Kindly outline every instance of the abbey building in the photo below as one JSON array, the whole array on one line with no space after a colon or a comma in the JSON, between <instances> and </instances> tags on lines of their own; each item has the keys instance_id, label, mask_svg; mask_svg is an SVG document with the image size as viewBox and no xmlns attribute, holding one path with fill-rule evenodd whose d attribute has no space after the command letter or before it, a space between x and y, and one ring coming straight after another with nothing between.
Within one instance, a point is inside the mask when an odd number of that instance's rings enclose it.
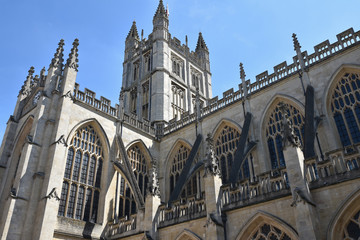
<instances>
[{"instance_id":1,"label":"abbey building","mask_svg":"<svg viewBox=\"0 0 360 240\"><path fill-rule=\"evenodd\" d=\"M194 51L170 34L167 10L160 0L153 19L153 32L146 38L140 34L134 21L125 42L122 87L118 104L113 105L106 97L99 97L89 89L82 90L76 82L79 40L75 39L68 58L64 57L64 40L60 41L48 69L43 68L37 76L32 67L19 93L14 113L9 119L0 151L0 239L169 239L180 240L217 239L223 240L262 239L268 240L311 239L360 239L360 31L356 32L351 28L337 35L337 42L331 43L327 40L315 46L312 53L302 50L297 37L293 34L294 55L292 63L283 62L275 66L271 72L266 71L256 76L256 81L247 80L244 68L241 63L239 85L223 93L223 97L213 97L209 50L201 33Z\"/></svg>"}]
</instances>

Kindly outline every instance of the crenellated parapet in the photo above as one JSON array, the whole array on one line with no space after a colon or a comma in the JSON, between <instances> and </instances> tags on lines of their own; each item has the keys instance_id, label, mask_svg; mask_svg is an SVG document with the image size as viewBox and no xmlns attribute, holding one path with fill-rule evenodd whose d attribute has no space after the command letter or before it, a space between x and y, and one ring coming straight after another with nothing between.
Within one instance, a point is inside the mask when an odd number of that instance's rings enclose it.
<instances>
[{"instance_id":1,"label":"crenellated parapet","mask_svg":"<svg viewBox=\"0 0 360 240\"><path fill-rule=\"evenodd\" d=\"M201 117L203 118L237 102L244 101L245 94L244 89L246 89L248 96L256 93L262 91L272 85L289 78L301 71L300 63L298 57L294 55L293 59L293 63L289 64L285 61L273 67L273 73L269 73L267 70L257 75L255 81L246 80L245 83L246 88L243 88L243 84L239 84L237 92L232 88L224 92L221 100L217 96L209 100L207 106L201 109ZM341 33L337 34L337 41L332 44L327 40L313 47L315 52L309 55L306 50L301 53L306 68L310 68L315 65L359 44L360 42L360 31L354 32L353 27ZM169 123L164 129L164 135L171 133L187 125L195 122L195 115L186 112L181 115L180 120L173 119L169 121ZM191 52L190 56L195 57L197 53Z\"/></svg>"}]
</instances>

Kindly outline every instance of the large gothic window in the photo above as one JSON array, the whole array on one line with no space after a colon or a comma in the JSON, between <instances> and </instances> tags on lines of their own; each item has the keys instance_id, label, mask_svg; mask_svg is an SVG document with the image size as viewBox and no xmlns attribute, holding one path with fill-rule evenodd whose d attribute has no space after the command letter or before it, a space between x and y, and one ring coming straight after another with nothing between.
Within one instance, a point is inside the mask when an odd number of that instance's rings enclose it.
<instances>
[{"instance_id":1,"label":"large gothic window","mask_svg":"<svg viewBox=\"0 0 360 240\"><path fill-rule=\"evenodd\" d=\"M360 117L360 78L359 74L355 73L345 73L337 83L332 93L331 98L331 109L334 119L340 138L341 142L344 147L355 144L360 142L360 133L359 129Z\"/></svg>"},{"instance_id":2,"label":"large gothic window","mask_svg":"<svg viewBox=\"0 0 360 240\"><path fill-rule=\"evenodd\" d=\"M182 144L181 145L180 143L171 156L170 183L170 194L172 193L175 187L183 168L184 168L186 161L188 158L191 149ZM181 194L181 197L185 198L186 197L194 195L199 191L200 191L200 177L199 172L197 172L189 179Z\"/></svg>"},{"instance_id":3,"label":"large gothic window","mask_svg":"<svg viewBox=\"0 0 360 240\"><path fill-rule=\"evenodd\" d=\"M280 102L274 108L269 116L266 128L266 139L270 156L271 164L271 168L274 169L285 167L285 161L283 153L282 144L282 125L281 127L282 121L282 113L280 109ZM288 103L284 103L287 110L286 110L296 134L299 138L301 143L303 143L304 127L305 119L304 121L304 116L300 113L298 109Z\"/></svg>"},{"instance_id":4,"label":"large gothic window","mask_svg":"<svg viewBox=\"0 0 360 240\"><path fill-rule=\"evenodd\" d=\"M70 144L66 161L65 169L58 215L81 220L96 222L97 220L97 216L100 192L102 168L103 168L103 151L101 142L99 136L91 125L88 125L78 130L77 130Z\"/></svg>"},{"instance_id":5,"label":"large gothic window","mask_svg":"<svg viewBox=\"0 0 360 240\"><path fill-rule=\"evenodd\" d=\"M144 154L141 149L138 145L134 145L127 150L127 154L135 177L139 188L145 201L146 189L149 181L148 174L148 162L146 159ZM119 184L118 190L119 194L118 215L120 217L128 216L137 212L137 208L135 199L129 182L120 174L118 174L118 186Z\"/></svg>"},{"instance_id":6,"label":"large gothic window","mask_svg":"<svg viewBox=\"0 0 360 240\"><path fill-rule=\"evenodd\" d=\"M228 125L223 126L225 127L220 128L214 138L215 142L215 153L216 157L219 161L221 170L222 180L223 183L227 183L229 179L230 174L232 165L234 160L235 152L239 143L240 136L240 132L235 128ZM241 166L241 170L239 172L239 179L249 178L250 174L249 169L249 162L247 157Z\"/></svg>"}]
</instances>

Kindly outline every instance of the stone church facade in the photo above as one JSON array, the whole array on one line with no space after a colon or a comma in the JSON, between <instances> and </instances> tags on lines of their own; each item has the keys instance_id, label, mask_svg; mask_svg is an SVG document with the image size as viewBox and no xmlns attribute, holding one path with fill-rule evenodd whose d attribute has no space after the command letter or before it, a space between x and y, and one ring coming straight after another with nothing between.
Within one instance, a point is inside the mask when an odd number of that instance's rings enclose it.
<instances>
[{"instance_id":1,"label":"stone church facade","mask_svg":"<svg viewBox=\"0 0 360 240\"><path fill-rule=\"evenodd\" d=\"M240 84L233 89L224 92L222 98L212 97L209 50L200 32L195 52L189 49L187 41L183 44L168 32L169 20L167 12L161 0L153 19L153 30L147 39L139 35L134 21L126 40L123 68L123 81L118 105L112 106L110 100L103 97L97 98L95 92L88 89L82 90L76 82L78 67L78 39L74 41L68 58L64 61L63 40L61 40L47 71L43 68L36 76L32 67L19 93L14 113L9 119L0 151L0 239L222 239L226 240L259 239L359 239L360 233L360 31L356 32L351 28L337 35L337 42L331 43L327 40L315 46L312 54L302 50L295 34L293 42L296 55L291 63L284 62L275 66L272 74L266 71L256 76L256 82L247 81L244 68L240 63Z\"/></svg>"}]
</instances>

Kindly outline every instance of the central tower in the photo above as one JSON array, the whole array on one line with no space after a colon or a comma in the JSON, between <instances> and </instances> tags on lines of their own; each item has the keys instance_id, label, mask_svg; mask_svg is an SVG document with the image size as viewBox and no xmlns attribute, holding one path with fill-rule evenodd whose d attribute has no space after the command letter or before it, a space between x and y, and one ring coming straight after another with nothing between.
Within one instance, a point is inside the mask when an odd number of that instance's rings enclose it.
<instances>
[{"instance_id":1,"label":"central tower","mask_svg":"<svg viewBox=\"0 0 360 240\"><path fill-rule=\"evenodd\" d=\"M168 9L165 9L162 0L160 0L155 14L153 18L153 30L148 39L144 38L142 30L140 39L135 20L133 23L125 42L125 53L123 67L123 78L120 104L123 108L124 114L135 114L139 120L145 119L152 122L167 122L173 119L180 119L181 115L185 113L194 113L196 95L198 91L201 106L206 106L208 100L212 97L211 80L209 57L209 52L201 33L199 35L195 51L190 51L186 36L186 44L181 44L180 40L174 37L172 38L169 32L169 20Z\"/></svg>"}]
</instances>

